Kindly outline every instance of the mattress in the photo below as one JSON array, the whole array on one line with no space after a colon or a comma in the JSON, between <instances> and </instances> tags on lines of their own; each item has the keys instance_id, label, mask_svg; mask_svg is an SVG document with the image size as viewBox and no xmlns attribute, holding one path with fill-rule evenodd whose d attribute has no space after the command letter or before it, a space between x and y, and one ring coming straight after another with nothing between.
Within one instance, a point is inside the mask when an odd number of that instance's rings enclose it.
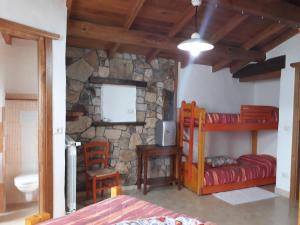
<instances>
[{"instance_id":1,"label":"mattress","mask_svg":"<svg viewBox=\"0 0 300 225\"><path fill-rule=\"evenodd\" d=\"M204 186L210 186L249 181L250 180L260 179L267 178L274 178L276 175L276 160L273 156L267 155L245 155L237 158L238 164L225 166L215 168L209 167L211 166L206 165L205 171Z\"/></svg>"},{"instance_id":2,"label":"mattress","mask_svg":"<svg viewBox=\"0 0 300 225\"><path fill-rule=\"evenodd\" d=\"M126 220L132 220L157 216L166 216L170 217L175 218L182 215L171 211L148 202L136 199L136 198L124 195L122 195L117 197L108 199L98 203L91 205L79 210L76 212L60 218L47 221L40 225L105 225L114 224Z\"/></svg>"}]
</instances>

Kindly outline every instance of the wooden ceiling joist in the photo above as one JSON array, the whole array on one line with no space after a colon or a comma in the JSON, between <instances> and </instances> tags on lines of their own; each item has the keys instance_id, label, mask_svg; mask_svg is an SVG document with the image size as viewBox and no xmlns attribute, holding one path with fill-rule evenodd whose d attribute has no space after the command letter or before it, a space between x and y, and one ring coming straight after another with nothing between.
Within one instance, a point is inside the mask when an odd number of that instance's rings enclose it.
<instances>
[{"instance_id":1,"label":"wooden ceiling joist","mask_svg":"<svg viewBox=\"0 0 300 225\"><path fill-rule=\"evenodd\" d=\"M285 27L285 25L276 23L271 25L261 32L257 34L242 45L241 47L246 50L249 50L256 46L260 43L266 39L271 35L272 35L284 29ZM233 61L229 59L223 59L215 64L214 66L213 64L213 71L215 72L225 67L231 63ZM236 63L231 66L231 72L233 73L237 71L250 62L252 61L244 60L246 61L240 61Z\"/></svg>"},{"instance_id":2,"label":"wooden ceiling joist","mask_svg":"<svg viewBox=\"0 0 300 225\"><path fill-rule=\"evenodd\" d=\"M270 36L276 33L281 31L281 30L285 28L285 25L281 24L273 24L268 27L268 28L264 30L260 33L253 37L248 41L245 43L244 43L242 47L247 50L248 50L254 47L266 39Z\"/></svg>"},{"instance_id":3,"label":"wooden ceiling joist","mask_svg":"<svg viewBox=\"0 0 300 225\"><path fill-rule=\"evenodd\" d=\"M125 22L123 27L126 29L130 29L130 28L132 25L139 12L143 5L145 1L146 0L135 0L135 4L132 7L128 17L126 21ZM111 49L109 51L109 57L111 57L117 52L119 47L120 47L120 43L115 43Z\"/></svg>"},{"instance_id":4,"label":"wooden ceiling joist","mask_svg":"<svg viewBox=\"0 0 300 225\"><path fill-rule=\"evenodd\" d=\"M209 41L214 44L218 42L226 36L231 32L238 26L248 18L248 16L246 15L239 14L228 21L227 21L225 25L216 32L210 37Z\"/></svg>"},{"instance_id":5,"label":"wooden ceiling joist","mask_svg":"<svg viewBox=\"0 0 300 225\"><path fill-rule=\"evenodd\" d=\"M286 56L282 55L284 56L275 57L260 63L250 64L237 72L233 74L233 78L239 78L239 79L243 78L247 78L259 75L265 74L269 74L276 71L281 71L281 69L285 68L286 62Z\"/></svg>"},{"instance_id":6,"label":"wooden ceiling joist","mask_svg":"<svg viewBox=\"0 0 300 225\"><path fill-rule=\"evenodd\" d=\"M173 39L169 39L162 35L155 34L147 32L132 30L128 30L123 28L107 26L100 25L84 22L74 20L70 20L68 26L68 35L77 37L86 38L109 42L133 45L150 48L161 49L159 50L177 51L177 44L183 40ZM263 52L251 50L248 51L243 49L219 44L216 44L214 49L206 54L215 54L219 56L229 58L233 60L244 59L257 61L265 59L265 55Z\"/></svg>"},{"instance_id":7,"label":"wooden ceiling joist","mask_svg":"<svg viewBox=\"0 0 300 225\"><path fill-rule=\"evenodd\" d=\"M280 44L284 42L289 39L295 35L300 32L300 30L298 29L288 29L288 30L284 32L284 33L274 40L268 43L267 45L263 46L262 50L265 52L267 52L274 48Z\"/></svg>"},{"instance_id":8,"label":"wooden ceiling joist","mask_svg":"<svg viewBox=\"0 0 300 225\"><path fill-rule=\"evenodd\" d=\"M187 23L191 20L195 13L195 8L191 6L185 11L184 16L177 21L171 30L168 34L167 37L170 38L174 37ZM153 59L159 54L160 50L158 49L152 49L147 55L146 57L147 61L151 61Z\"/></svg>"},{"instance_id":9,"label":"wooden ceiling joist","mask_svg":"<svg viewBox=\"0 0 300 225\"><path fill-rule=\"evenodd\" d=\"M2 38L3 36L4 42L8 45L12 45L12 36L8 35L10 34L2 33Z\"/></svg>"},{"instance_id":10,"label":"wooden ceiling joist","mask_svg":"<svg viewBox=\"0 0 300 225\"><path fill-rule=\"evenodd\" d=\"M237 11L238 12L256 16L263 17L291 26L294 28L300 28L300 8L292 4L285 1L266 1L256 0L252 1L240 0L213 0L215 5L225 8ZM206 0L207 2L211 2L211 0Z\"/></svg>"}]
</instances>

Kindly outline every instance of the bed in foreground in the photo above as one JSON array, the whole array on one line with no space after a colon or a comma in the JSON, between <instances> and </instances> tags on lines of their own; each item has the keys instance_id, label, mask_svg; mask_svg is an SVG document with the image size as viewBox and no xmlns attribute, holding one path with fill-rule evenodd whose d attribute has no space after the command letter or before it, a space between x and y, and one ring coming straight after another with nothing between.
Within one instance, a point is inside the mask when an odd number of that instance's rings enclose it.
<instances>
[{"instance_id":1,"label":"bed in foreground","mask_svg":"<svg viewBox=\"0 0 300 225\"><path fill-rule=\"evenodd\" d=\"M125 221L131 221L139 219L149 218L154 217L161 217L176 218L184 215L177 213L171 211L148 202L136 199L136 198L124 195L120 195L86 207L76 212L60 218L47 221L40 225L106 225L119 223ZM213 223L208 222L204 223L198 223L195 225L199 225L203 224L208 225L214 225ZM131 222L126 224L139 224Z\"/></svg>"}]
</instances>

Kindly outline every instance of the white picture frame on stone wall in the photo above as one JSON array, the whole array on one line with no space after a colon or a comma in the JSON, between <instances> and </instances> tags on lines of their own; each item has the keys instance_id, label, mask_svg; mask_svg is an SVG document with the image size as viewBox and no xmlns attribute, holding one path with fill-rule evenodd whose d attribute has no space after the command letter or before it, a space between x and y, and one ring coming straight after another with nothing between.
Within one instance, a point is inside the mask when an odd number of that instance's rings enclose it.
<instances>
[{"instance_id":1,"label":"white picture frame on stone wall","mask_svg":"<svg viewBox=\"0 0 300 225\"><path fill-rule=\"evenodd\" d=\"M136 86L116 85L105 84L101 86L101 108L102 110L101 115L102 121L107 122L115 123L116 122L136 122Z\"/></svg>"}]
</instances>

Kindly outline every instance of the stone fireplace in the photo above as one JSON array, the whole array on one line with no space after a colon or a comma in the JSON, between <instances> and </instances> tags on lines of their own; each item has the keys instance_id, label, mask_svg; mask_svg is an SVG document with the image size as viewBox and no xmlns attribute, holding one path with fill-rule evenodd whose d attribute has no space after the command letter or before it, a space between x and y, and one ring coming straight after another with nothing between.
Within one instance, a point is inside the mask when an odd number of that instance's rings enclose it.
<instances>
[{"instance_id":1,"label":"stone fireplace","mask_svg":"<svg viewBox=\"0 0 300 225\"><path fill-rule=\"evenodd\" d=\"M84 49L68 47L66 55L67 69L67 101L66 103L68 112L80 112L83 114L73 121L67 121L66 129L66 133L76 140L84 143L95 140L108 140L110 143L110 165L115 168L121 173L123 185L130 185L135 184L137 164L135 149L136 145L143 144L154 144L156 121L164 119L175 119L175 98L176 92L174 88L177 77L177 66L174 60L159 58L153 60L149 63L147 63L144 56L126 53L121 54L117 53L113 58L108 58L107 53L103 50L97 49ZM138 122L145 122L145 125L107 125L103 126L99 125L101 118L101 84L95 84L90 82L90 77L95 77L141 81L147 82L147 87L137 87L136 92L136 116ZM156 159L150 162L149 169L152 177L167 175L170 165L169 159ZM83 190L85 183L83 156L82 151L78 151L78 190Z\"/></svg>"}]
</instances>

